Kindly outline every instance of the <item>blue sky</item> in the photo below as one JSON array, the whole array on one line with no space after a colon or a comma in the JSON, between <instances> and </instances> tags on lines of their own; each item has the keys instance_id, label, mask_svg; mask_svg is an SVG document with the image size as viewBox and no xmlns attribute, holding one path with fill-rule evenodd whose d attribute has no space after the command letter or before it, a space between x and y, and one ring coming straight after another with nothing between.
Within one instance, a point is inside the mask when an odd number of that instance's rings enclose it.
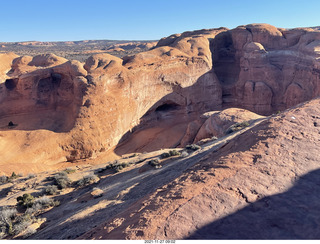
<instances>
[{"instance_id":1,"label":"blue sky","mask_svg":"<svg viewBox=\"0 0 320 244\"><path fill-rule=\"evenodd\" d=\"M186 0L163 0L159 1L145 0L119 1L103 0L40 0L0 0L1 12L0 17L0 42L26 41L30 40L45 41L56 41L98 39L131 40L156 40L168 35L196 29L223 27L234 28L240 25L252 23L268 23L279 27L288 28L320 25L320 0L301 1L295 0L260 1L240 0L196 0L192 1Z\"/></svg>"}]
</instances>

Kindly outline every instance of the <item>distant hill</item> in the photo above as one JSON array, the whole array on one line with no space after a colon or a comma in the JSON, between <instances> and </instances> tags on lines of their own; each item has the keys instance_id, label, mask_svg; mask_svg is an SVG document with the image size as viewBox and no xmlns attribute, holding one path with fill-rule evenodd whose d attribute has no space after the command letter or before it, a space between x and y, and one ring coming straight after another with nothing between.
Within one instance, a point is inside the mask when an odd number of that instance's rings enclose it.
<instances>
[{"instance_id":1,"label":"distant hill","mask_svg":"<svg viewBox=\"0 0 320 244\"><path fill-rule=\"evenodd\" d=\"M138 41L116 40L84 40L80 41L68 41L48 42L34 41L12 42L0 42L0 53L13 52L19 55L23 55L34 56L44 53L52 53L58 56L63 57L69 59L73 59L78 60L82 62L86 60L91 55L99 53L109 53L113 55L118 57L122 57L127 55L131 55L148 50L152 47L156 45L156 41ZM120 46L125 48L122 50L116 48Z\"/></svg>"}]
</instances>

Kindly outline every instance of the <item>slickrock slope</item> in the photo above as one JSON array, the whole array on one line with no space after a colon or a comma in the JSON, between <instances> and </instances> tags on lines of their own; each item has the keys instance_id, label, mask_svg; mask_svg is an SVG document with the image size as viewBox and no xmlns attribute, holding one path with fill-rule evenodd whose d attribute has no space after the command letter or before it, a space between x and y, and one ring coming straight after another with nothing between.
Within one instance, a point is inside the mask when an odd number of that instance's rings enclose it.
<instances>
[{"instance_id":1,"label":"slickrock slope","mask_svg":"<svg viewBox=\"0 0 320 244\"><path fill-rule=\"evenodd\" d=\"M314 238L319 239L319 221L320 217L318 209L319 195L319 164L320 156L318 152L320 137L320 100L316 99L269 118L221 145L220 149L202 155L196 164L185 170L182 174L130 206L111 220L107 221L79 238L82 239L180 239L184 238L195 239L310 239Z\"/></svg>"},{"instance_id":2,"label":"slickrock slope","mask_svg":"<svg viewBox=\"0 0 320 244\"><path fill-rule=\"evenodd\" d=\"M225 28L202 30L177 34L161 39L154 49L121 59L108 54L96 54L87 59L85 63L72 61L50 54L33 57L16 57L12 54L2 54L0 70L0 128L2 161L0 167L1 173L11 173L13 169L30 170L43 170L46 166L92 158L116 148L115 152L119 154L145 150L150 151L165 147L172 147L184 144L196 138L183 136L193 130L193 137L204 122L200 117L203 113L231 107L245 108L259 114L267 115L310 99L320 94L319 81L320 74L319 61L320 32L315 29L300 29L284 30L265 24L253 24L229 30ZM132 146L128 148L121 147L122 143L132 139L132 132L146 135L142 147ZM154 135L161 132L163 136L173 140L150 145L148 135ZM33 166L26 168L22 167L27 163ZM151 128L151 134L143 130ZM175 123L181 124L173 130ZM8 126L10 121L14 124ZM5 166L12 165L10 169Z\"/></svg>"}]
</instances>

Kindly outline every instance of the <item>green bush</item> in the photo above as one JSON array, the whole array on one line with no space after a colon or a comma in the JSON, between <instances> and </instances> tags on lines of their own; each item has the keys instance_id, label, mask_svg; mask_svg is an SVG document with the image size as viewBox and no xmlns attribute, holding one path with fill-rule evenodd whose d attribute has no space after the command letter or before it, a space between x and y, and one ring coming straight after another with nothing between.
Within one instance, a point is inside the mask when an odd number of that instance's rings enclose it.
<instances>
[{"instance_id":1,"label":"green bush","mask_svg":"<svg viewBox=\"0 0 320 244\"><path fill-rule=\"evenodd\" d=\"M179 151L175 150L170 150L169 152L170 156L180 156L181 154Z\"/></svg>"},{"instance_id":2,"label":"green bush","mask_svg":"<svg viewBox=\"0 0 320 244\"><path fill-rule=\"evenodd\" d=\"M158 159L153 159L149 161L148 160L148 164L153 167L158 168L160 168L161 167L160 162L160 160Z\"/></svg>"},{"instance_id":3,"label":"green bush","mask_svg":"<svg viewBox=\"0 0 320 244\"><path fill-rule=\"evenodd\" d=\"M166 153L162 153L160 156L161 159L167 158L171 156L170 153L164 152Z\"/></svg>"},{"instance_id":4,"label":"green bush","mask_svg":"<svg viewBox=\"0 0 320 244\"><path fill-rule=\"evenodd\" d=\"M243 121L245 122L240 122L235 124L228 128L228 131L227 129L226 134L230 134L237 131L241 130L246 127L250 125L248 121Z\"/></svg>"},{"instance_id":5,"label":"green bush","mask_svg":"<svg viewBox=\"0 0 320 244\"><path fill-rule=\"evenodd\" d=\"M20 205L26 208L32 207L32 206L34 203L34 198L31 194L27 193L23 194L23 196L18 196L17 199L18 205Z\"/></svg>"},{"instance_id":6,"label":"green bush","mask_svg":"<svg viewBox=\"0 0 320 244\"><path fill-rule=\"evenodd\" d=\"M192 145L187 145L185 148L189 150L196 151L202 148L200 146L195 144L190 144Z\"/></svg>"},{"instance_id":7,"label":"green bush","mask_svg":"<svg viewBox=\"0 0 320 244\"><path fill-rule=\"evenodd\" d=\"M125 163L127 162L119 163L118 161L114 161L116 162L110 164L106 166L106 169L112 169L116 171L114 172L119 172L125 168L131 166L129 165L133 163Z\"/></svg>"}]
</instances>

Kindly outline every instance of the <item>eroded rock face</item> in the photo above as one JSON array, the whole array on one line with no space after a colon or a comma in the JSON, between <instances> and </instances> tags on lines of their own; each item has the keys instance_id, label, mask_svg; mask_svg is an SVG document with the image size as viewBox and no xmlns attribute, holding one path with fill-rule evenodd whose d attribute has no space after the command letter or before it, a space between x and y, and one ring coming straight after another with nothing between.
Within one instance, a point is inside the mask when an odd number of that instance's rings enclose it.
<instances>
[{"instance_id":1,"label":"eroded rock face","mask_svg":"<svg viewBox=\"0 0 320 244\"><path fill-rule=\"evenodd\" d=\"M320 32L316 29L295 29L289 30L281 29L265 24L253 24L229 30L225 28L202 30L173 35L160 40L154 49L121 59L105 53L95 55L87 59L86 64L75 61L69 61L51 54L34 57L18 57L13 54L5 54L1 56L0 75L0 120L3 132L7 137L8 122L12 121L16 124L15 133L24 133L23 138L30 138L29 134L41 129L48 130L44 134L49 133L56 136L56 146L60 151L42 155L41 160L48 158L52 161L61 159L71 161L95 156L101 152L112 148L130 136L131 132L147 126L176 120L185 121L185 132L178 134L182 138L175 145L182 145L196 135L195 131L201 127L203 122L199 116L205 112L231 107L245 108L259 114L269 114L289 107L312 98L320 94L319 78ZM22 140L15 150L31 143L26 143ZM59 154L59 159L53 159L55 154ZM14 159L9 157L6 162L10 162Z\"/></svg>"},{"instance_id":2,"label":"eroded rock face","mask_svg":"<svg viewBox=\"0 0 320 244\"><path fill-rule=\"evenodd\" d=\"M253 25L241 26L229 31L229 36L224 38L220 37L217 40L221 43L215 44L219 46L220 53L213 57L213 68L217 67L217 75L222 85L224 103L229 107L231 106L242 107L261 114L269 114L275 111L284 109L315 97L319 95L319 79L320 75L319 64L319 44L320 32L309 29L294 29L290 30L278 29L273 26L265 24L251 24ZM224 65L229 68L227 70L223 69ZM224 51L221 55L221 50Z\"/></svg>"},{"instance_id":3,"label":"eroded rock face","mask_svg":"<svg viewBox=\"0 0 320 244\"><path fill-rule=\"evenodd\" d=\"M41 161L46 160L50 158L50 162L71 161L95 156L101 152L112 148L133 128L140 124L140 119L152 121L156 110L166 117L165 108L171 104L178 108L186 118L191 114L221 106L221 89L215 74L211 70L210 60L200 53L194 56L173 47L164 46L126 58L123 60L108 54L98 54L91 57L84 64L77 61L68 61L53 55L41 55L37 57L19 57L11 61L11 70L6 70L5 77L2 81L0 93L0 120L3 132L8 141L12 139L7 127L9 121L13 121L15 133L21 134L21 138L27 138L18 143L14 149L16 151L22 150L25 144L30 145L35 144L32 135L40 129L44 137L49 137L57 142L50 141L51 150L41 157ZM210 56L209 41L202 38L194 38L193 45L200 46L204 43ZM37 154L41 147L48 147L45 139L43 144L28 151L36 158L41 156ZM8 162L22 163L22 157L11 156L6 158L4 163ZM212 30L212 37L220 30ZM40 161L33 158L31 161Z\"/></svg>"},{"instance_id":4,"label":"eroded rock face","mask_svg":"<svg viewBox=\"0 0 320 244\"><path fill-rule=\"evenodd\" d=\"M63 60L64 64L59 57L56 61L52 60L52 56L48 55L46 57L40 56L36 56L29 62L24 62L29 58L19 58L13 61L12 68L4 82L0 84L0 118L11 117L14 121L16 116L28 113L26 120L33 117L38 119L38 123L34 124L24 121L19 124L19 129L33 130L34 129L46 129L58 132L71 130L73 128L79 107L81 106L83 93L86 85L83 80L86 75L86 71L81 66L80 62ZM46 116L42 117L41 113L52 111L50 116L51 122L44 122ZM38 66L44 67L38 70ZM35 67L35 62L39 65Z\"/></svg>"}]
</instances>

